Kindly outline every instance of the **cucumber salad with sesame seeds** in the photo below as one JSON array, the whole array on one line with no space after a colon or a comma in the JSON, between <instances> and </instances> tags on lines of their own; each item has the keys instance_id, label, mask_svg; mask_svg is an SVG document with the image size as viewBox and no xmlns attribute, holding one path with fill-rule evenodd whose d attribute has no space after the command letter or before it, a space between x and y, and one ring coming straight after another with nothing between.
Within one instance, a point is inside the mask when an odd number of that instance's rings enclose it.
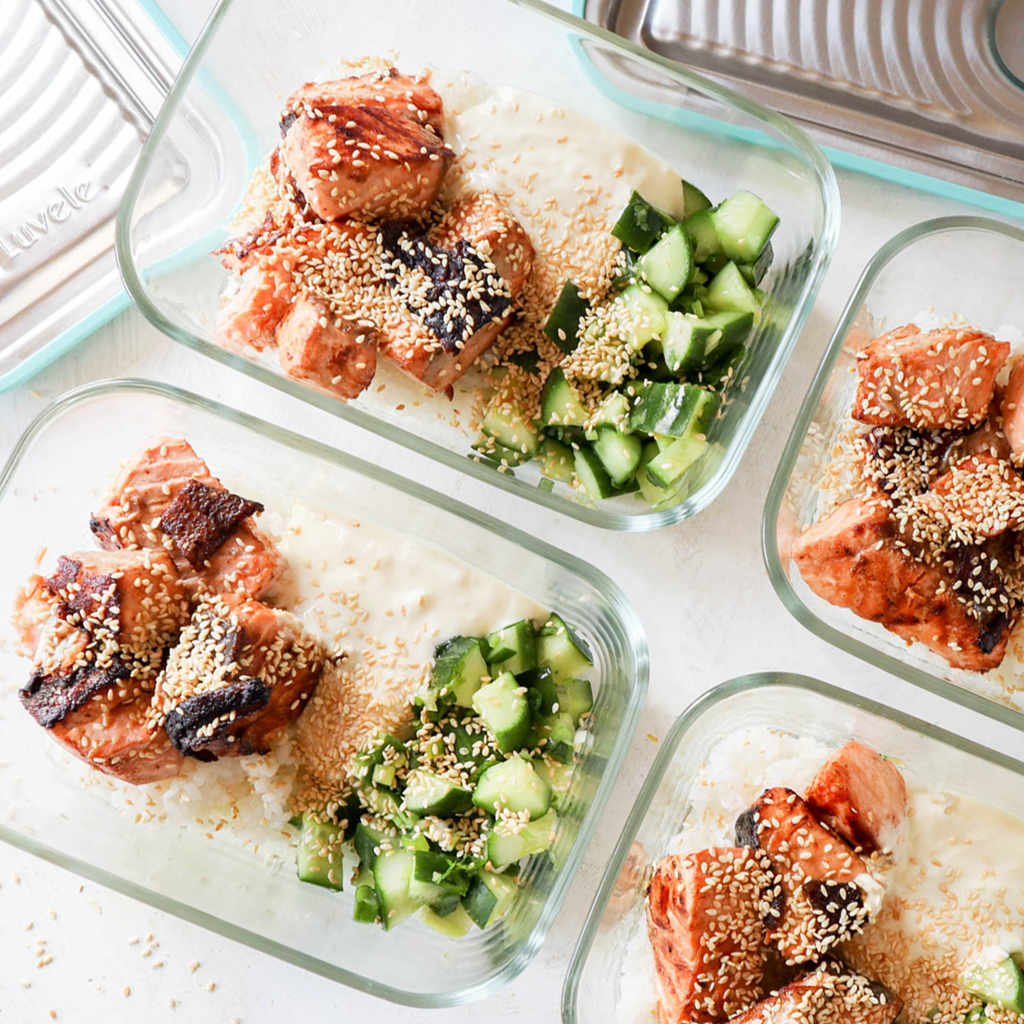
<instances>
[{"instance_id":1,"label":"cucumber salad with sesame seeds","mask_svg":"<svg viewBox=\"0 0 1024 1024\"><path fill-rule=\"evenodd\" d=\"M482 930L502 918L515 898L520 865L526 858L550 854L572 782L578 750L594 703L590 684L584 676L594 663L587 645L559 615L552 613L539 628L527 618L482 637L457 636L436 647L429 684L412 698L409 724L403 739L383 731L357 754L346 801L306 811L291 823L299 830L297 869L300 880L341 892L347 852L357 864L351 875L355 888L354 919L390 930L414 914L447 936L462 937L474 925Z\"/></svg>"},{"instance_id":2,"label":"cucumber salad with sesame seeds","mask_svg":"<svg viewBox=\"0 0 1024 1024\"><path fill-rule=\"evenodd\" d=\"M585 295L573 280L566 280L542 330L563 356L531 396L521 374L492 372L493 392L482 419L482 436L473 448L503 471L537 459L545 490L565 482L586 500L596 501L632 493L659 509L683 499L692 469L716 453L708 434L729 403L726 394L745 356L745 341L760 319L765 296L759 287L774 258L770 238L780 219L754 194L741 190L715 207L701 190L682 180L684 218L678 222L635 191L610 232L621 243L611 284L602 295Z\"/></svg>"}]
</instances>

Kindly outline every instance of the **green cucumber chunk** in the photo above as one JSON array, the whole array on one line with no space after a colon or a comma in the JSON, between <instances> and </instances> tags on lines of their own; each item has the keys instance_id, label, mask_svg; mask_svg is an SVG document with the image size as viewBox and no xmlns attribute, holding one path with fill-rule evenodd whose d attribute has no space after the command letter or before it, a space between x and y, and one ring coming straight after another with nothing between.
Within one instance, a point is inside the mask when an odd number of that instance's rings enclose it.
<instances>
[{"instance_id":1,"label":"green cucumber chunk","mask_svg":"<svg viewBox=\"0 0 1024 1024\"><path fill-rule=\"evenodd\" d=\"M687 284L694 264L691 244L682 226L677 224L667 231L647 253L640 259L640 266L644 277L650 286L665 299L670 302L675 299Z\"/></svg>"},{"instance_id":2,"label":"green cucumber chunk","mask_svg":"<svg viewBox=\"0 0 1024 1024\"><path fill-rule=\"evenodd\" d=\"M380 906L376 890L372 885L361 885L356 888L353 910L353 919L358 922L371 924L376 922L380 914Z\"/></svg>"},{"instance_id":3,"label":"green cucumber chunk","mask_svg":"<svg viewBox=\"0 0 1024 1024\"><path fill-rule=\"evenodd\" d=\"M522 756L514 756L489 768L478 779L472 798L473 803L494 815L503 808L516 813L528 811L532 820L542 817L551 806L551 791L549 786L537 773L532 762Z\"/></svg>"},{"instance_id":4,"label":"green cucumber chunk","mask_svg":"<svg viewBox=\"0 0 1024 1024\"><path fill-rule=\"evenodd\" d=\"M420 913L420 918L431 928L447 938L461 939L472 929L473 922L460 904L456 904L448 913L442 916L431 906L423 907Z\"/></svg>"},{"instance_id":5,"label":"green cucumber chunk","mask_svg":"<svg viewBox=\"0 0 1024 1024\"><path fill-rule=\"evenodd\" d=\"M625 307L622 317L626 323L631 324L629 337L627 341L633 350L638 351L654 338L663 332L668 304L667 300L647 285L632 284L615 298L614 302Z\"/></svg>"},{"instance_id":6,"label":"green cucumber chunk","mask_svg":"<svg viewBox=\"0 0 1024 1024\"><path fill-rule=\"evenodd\" d=\"M484 929L504 916L515 898L518 888L516 882L510 877L485 870L481 870L473 880L467 893L462 902L463 909L478 928Z\"/></svg>"},{"instance_id":7,"label":"green cucumber chunk","mask_svg":"<svg viewBox=\"0 0 1024 1024\"><path fill-rule=\"evenodd\" d=\"M546 427L576 427L583 428L587 421L589 415L586 408L579 400L565 376L564 371L559 367L552 371L546 382L542 393L541 406L541 424Z\"/></svg>"},{"instance_id":8,"label":"green cucumber chunk","mask_svg":"<svg viewBox=\"0 0 1024 1024\"><path fill-rule=\"evenodd\" d=\"M495 738L500 750L504 753L509 753L522 747L528 738L530 727L529 707L523 689L511 672L503 672L497 679L479 689L473 697L473 706Z\"/></svg>"},{"instance_id":9,"label":"green cucumber chunk","mask_svg":"<svg viewBox=\"0 0 1024 1024\"><path fill-rule=\"evenodd\" d=\"M534 766L537 773L548 785L551 791L551 804L558 813L564 810L576 766L571 763L564 763L545 757L534 758Z\"/></svg>"},{"instance_id":10,"label":"green cucumber chunk","mask_svg":"<svg viewBox=\"0 0 1024 1024\"><path fill-rule=\"evenodd\" d=\"M677 496L678 488L664 488L653 481L648 472L648 467L653 460L658 457L660 450L659 444L652 440L645 446L640 468L638 470L636 477L641 492L646 500L653 506L660 506L668 503Z\"/></svg>"},{"instance_id":11,"label":"green cucumber chunk","mask_svg":"<svg viewBox=\"0 0 1024 1024\"><path fill-rule=\"evenodd\" d=\"M629 400L626 394L617 390L612 390L602 399L587 425L587 440L594 440L599 429L604 426L610 426L623 433L628 433L629 405ZM651 345L657 344L653 340Z\"/></svg>"},{"instance_id":12,"label":"green cucumber chunk","mask_svg":"<svg viewBox=\"0 0 1024 1024\"><path fill-rule=\"evenodd\" d=\"M764 248L754 263L737 263L738 268L745 279L752 288L760 285L774 261L774 251L770 240Z\"/></svg>"},{"instance_id":13,"label":"green cucumber chunk","mask_svg":"<svg viewBox=\"0 0 1024 1024\"><path fill-rule=\"evenodd\" d=\"M472 806L473 795L470 791L443 777L425 768L415 768L408 776L403 796L406 808L420 815L449 816L465 812Z\"/></svg>"},{"instance_id":14,"label":"green cucumber chunk","mask_svg":"<svg viewBox=\"0 0 1024 1024\"><path fill-rule=\"evenodd\" d=\"M959 979L961 987L970 994L1015 1013L1024 1013L1024 976L1012 958L1008 957L1001 961L993 963L976 964L968 968Z\"/></svg>"},{"instance_id":15,"label":"green cucumber chunk","mask_svg":"<svg viewBox=\"0 0 1024 1024\"><path fill-rule=\"evenodd\" d=\"M492 399L484 415L482 426L484 433L495 440L499 445L525 456L532 456L538 451L540 443L540 435L536 426L526 414L520 403L504 390L499 390Z\"/></svg>"},{"instance_id":16,"label":"green cucumber chunk","mask_svg":"<svg viewBox=\"0 0 1024 1024\"><path fill-rule=\"evenodd\" d=\"M612 496L612 485L611 480L602 462L594 450L582 442L574 453L574 465L577 479L581 488L585 495L593 500L601 500Z\"/></svg>"},{"instance_id":17,"label":"green cucumber chunk","mask_svg":"<svg viewBox=\"0 0 1024 1024\"><path fill-rule=\"evenodd\" d=\"M706 195L699 189L683 178L682 185L685 217L689 218L693 215L711 208L712 204Z\"/></svg>"},{"instance_id":18,"label":"green cucumber chunk","mask_svg":"<svg viewBox=\"0 0 1024 1024\"><path fill-rule=\"evenodd\" d=\"M612 229L612 234L628 248L638 253L646 253L658 238L672 223L670 219L645 200L638 192L633 191L627 205Z\"/></svg>"},{"instance_id":19,"label":"green cucumber chunk","mask_svg":"<svg viewBox=\"0 0 1024 1024\"><path fill-rule=\"evenodd\" d=\"M753 325L753 315L749 312L728 311L711 314L703 318L672 311L666 314L666 328L663 338L664 361L670 370L681 375L695 373L715 362L726 359L741 345Z\"/></svg>"},{"instance_id":20,"label":"green cucumber chunk","mask_svg":"<svg viewBox=\"0 0 1024 1024\"><path fill-rule=\"evenodd\" d=\"M409 898L420 904L428 904L449 912L467 892L469 885L469 875L463 866L451 855L430 850L420 850L411 854L413 861L409 884Z\"/></svg>"},{"instance_id":21,"label":"green cucumber chunk","mask_svg":"<svg viewBox=\"0 0 1024 1024\"><path fill-rule=\"evenodd\" d=\"M536 665L535 630L532 621L524 619L489 634L486 640L488 648L488 661L491 677L496 676L502 672L510 672L515 675L532 670Z\"/></svg>"},{"instance_id":22,"label":"green cucumber chunk","mask_svg":"<svg viewBox=\"0 0 1024 1024\"><path fill-rule=\"evenodd\" d=\"M556 682L576 677L594 665L591 652L585 641L575 633L559 615L552 613L545 624L538 632L537 643L538 665L547 668Z\"/></svg>"},{"instance_id":23,"label":"green cucumber chunk","mask_svg":"<svg viewBox=\"0 0 1024 1024\"><path fill-rule=\"evenodd\" d=\"M343 891L343 827L332 820L322 821L312 813L306 810L302 817L302 825L298 845L296 859L298 877L301 881L321 886L336 891Z\"/></svg>"},{"instance_id":24,"label":"green cucumber chunk","mask_svg":"<svg viewBox=\"0 0 1024 1024\"><path fill-rule=\"evenodd\" d=\"M414 855L404 850L390 850L379 855L374 865L374 882L380 904L380 919L386 931L396 927L409 917L419 908L420 904L411 898L409 891L414 863Z\"/></svg>"},{"instance_id":25,"label":"green cucumber chunk","mask_svg":"<svg viewBox=\"0 0 1024 1024\"><path fill-rule=\"evenodd\" d=\"M714 310L724 311L728 310L755 314L760 310L761 302L756 293L746 281L734 262L729 262L714 276L707 289L706 304Z\"/></svg>"},{"instance_id":26,"label":"green cucumber chunk","mask_svg":"<svg viewBox=\"0 0 1024 1024\"><path fill-rule=\"evenodd\" d=\"M473 695L482 684L484 678L490 675L482 643L478 637L455 637L438 646L434 653L434 663L431 674L431 689L436 701L452 702L470 709Z\"/></svg>"},{"instance_id":27,"label":"green cucumber chunk","mask_svg":"<svg viewBox=\"0 0 1024 1024\"><path fill-rule=\"evenodd\" d=\"M382 849L391 848L391 837L384 832L360 822L357 826L353 841L354 846L362 867L371 871Z\"/></svg>"},{"instance_id":28,"label":"green cucumber chunk","mask_svg":"<svg viewBox=\"0 0 1024 1024\"><path fill-rule=\"evenodd\" d=\"M675 440L647 464L646 471L649 477L657 486L667 489L676 484L683 476L702 456L708 444L705 438L697 436L685 436Z\"/></svg>"},{"instance_id":29,"label":"green cucumber chunk","mask_svg":"<svg viewBox=\"0 0 1024 1024\"><path fill-rule=\"evenodd\" d=\"M687 216L682 225L692 244L694 263L703 264L714 257L722 255L722 246L717 233L713 209L706 209L691 216Z\"/></svg>"},{"instance_id":30,"label":"green cucumber chunk","mask_svg":"<svg viewBox=\"0 0 1024 1024\"><path fill-rule=\"evenodd\" d=\"M563 286L560 294L543 328L543 333L565 353L571 353L576 347L579 322L589 309L589 302L580 295L577 287L573 281L567 280Z\"/></svg>"},{"instance_id":31,"label":"green cucumber chunk","mask_svg":"<svg viewBox=\"0 0 1024 1024\"><path fill-rule=\"evenodd\" d=\"M570 447L552 438L545 438L542 442L538 456L541 474L549 481L557 481L571 484L575 477L575 469L573 452Z\"/></svg>"},{"instance_id":32,"label":"green cucumber chunk","mask_svg":"<svg viewBox=\"0 0 1024 1024\"><path fill-rule=\"evenodd\" d=\"M558 820L557 812L550 811L542 817L528 823L498 821L488 835L487 850L488 861L492 867L500 869L548 849L554 841Z\"/></svg>"},{"instance_id":33,"label":"green cucumber chunk","mask_svg":"<svg viewBox=\"0 0 1024 1024\"><path fill-rule=\"evenodd\" d=\"M649 383L638 393L631 412L630 425L634 430L648 434L661 434L676 437L706 434L713 422L719 406L719 395L690 383Z\"/></svg>"},{"instance_id":34,"label":"green cucumber chunk","mask_svg":"<svg viewBox=\"0 0 1024 1024\"><path fill-rule=\"evenodd\" d=\"M621 486L633 476L639 464L643 446L642 440L636 435L623 433L610 426L605 426L597 431L596 437L592 444L593 449L607 473L613 486Z\"/></svg>"},{"instance_id":35,"label":"green cucumber chunk","mask_svg":"<svg viewBox=\"0 0 1024 1024\"><path fill-rule=\"evenodd\" d=\"M778 216L758 197L747 191L739 191L721 204L713 214L714 226L725 255L738 262L753 263L760 255L779 222Z\"/></svg>"}]
</instances>

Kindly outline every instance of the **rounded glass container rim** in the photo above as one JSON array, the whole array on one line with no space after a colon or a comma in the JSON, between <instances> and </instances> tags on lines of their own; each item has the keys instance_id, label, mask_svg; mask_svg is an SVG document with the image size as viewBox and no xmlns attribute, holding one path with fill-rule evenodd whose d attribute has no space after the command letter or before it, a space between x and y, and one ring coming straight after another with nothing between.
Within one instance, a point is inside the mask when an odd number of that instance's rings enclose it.
<instances>
[{"instance_id":1,"label":"rounded glass container rim","mask_svg":"<svg viewBox=\"0 0 1024 1024\"><path fill-rule=\"evenodd\" d=\"M812 172L821 197L822 229L803 287L763 377L719 465L695 494L679 504L663 509L629 516L576 502L524 482L378 418L229 351L171 323L151 301L131 252L131 221L136 202L160 144L221 23L234 4L245 0L219 0L186 58L142 148L117 212L115 252L125 289L148 320L170 338L237 371L391 441L516 496L588 524L607 529L632 532L653 530L674 525L702 511L722 493L737 469L805 323L830 262L838 240L841 199L834 170L820 147L798 126L781 115L601 27L538 0L501 0L558 23L580 36L602 44L653 68L684 85L765 124L787 141Z\"/></svg>"},{"instance_id":2,"label":"rounded glass container rim","mask_svg":"<svg viewBox=\"0 0 1024 1024\"><path fill-rule=\"evenodd\" d=\"M341 451L202 396L171 385L137 378L121 378L93 382L64 393L38 414L22 434L0 472L0 502L4 498L26 452L34 439L63 413L92 399L125 394L151 394L220 418L279 443L392 488L491 532L561 567L590 585L606 600L622 630L621 640L632 657L634 672L620 730L564 866L557 873L534 928L509 961L485 979L469 987L438 993L410 992L382 984L242 928L55 849L0 823L0 840L135 899L325 977L389 1001L415 1007L442 1008L478 1000L502 988L522 972L538 952L557 915L591 841L599 817L611 793L640 718L648 686L649 656L646 638L639 617L619 587L609 577L581 559L447 496Z\"/></svg>"}]
</instances>

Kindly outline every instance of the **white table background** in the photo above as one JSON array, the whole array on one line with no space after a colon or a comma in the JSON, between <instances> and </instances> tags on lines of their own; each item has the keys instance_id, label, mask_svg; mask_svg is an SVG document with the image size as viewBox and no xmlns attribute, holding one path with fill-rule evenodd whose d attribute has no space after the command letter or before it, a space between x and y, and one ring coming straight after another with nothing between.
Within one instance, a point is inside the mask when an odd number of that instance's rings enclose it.
<instances>
[{"instance_id":1,"label":"white table background","mask_svg":"<svg viewBox=\"0 0 1024 1024\"><path fill-rule=\"evenodd\" d=\"M30 421L64 391L96 379L120 376L148 377L176 384L270 420L288 414L293 428L463 500L593 563L616 581L639 611L650 644L651 674L647 704L620 779L563 909L536 960L506 990L481 1003L437 1012L393 1006L305 972L97 886L12 848L0 847L0 1024L64 1021L81 1024L186 1020L192 1024L254 1024L283 1019L310 1022L476 1022L556 1022L567 964L605 865L641 783L671 722L705 689L735 676L765 670L786 670L817 676L1024 759L1024 736L892 678L815 638L790 617L772 591L761 560L759 534L764 498L793 420L838 317L866 261L897 230L931 217L977 210L849 172L840 172L844 221L839 247L816 305L774 399L731 484L713 506L695 519L649 535L616 534L581 525L426 460L222 367L171 342L131 309L28 383L0 397L0 460L5 459ZM209 0L179 0L167 5L187 38L193 38Z\"/></svg>"}]
</instances>

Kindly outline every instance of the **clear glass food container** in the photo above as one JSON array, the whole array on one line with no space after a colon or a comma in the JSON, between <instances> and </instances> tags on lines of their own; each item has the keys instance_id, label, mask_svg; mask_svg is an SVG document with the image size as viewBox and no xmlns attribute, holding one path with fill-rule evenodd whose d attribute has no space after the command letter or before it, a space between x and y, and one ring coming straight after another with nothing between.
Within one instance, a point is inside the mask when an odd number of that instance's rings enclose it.
<instances>
[{"instance_id":1,"label":"clear glass food container","mask_svg":"<svg viewBox=\"0 0 1024 1024\"><path fill-rule=\"evenodd\" d=\"M455 940L443 937L415 918L392 932L353 922L351 886L341 895L297 881L292 840L266 832L246 847L237 837L156 822L138 824L114 808L103 784L83 786L58 747L21 708L16 690L29 677L29 662L14 655L12 630L5 613L0 630L0 807L0 838L74 872L314 972L395 1002L434 1008L481 998L512 980L534 957L563 901L629 747L647 690L647 644L636 614L615 585L593 567L478 512L320 444L183 391L146 381L92 383L59 399L28 428L0 476L0 529L11 539L0 575L0 592L7 602L47 547L46 567L62 552L92 547L87 517L121 460L160 436L184 436L232 488L266 502L269 511L300 497L324 510L372 521L437 546L577 623L595 653L593 721L551 855L536 861L502 925Z\"/></svg>"},{"instance_id":2,"label":"clear glass food container","mask_svg":"<svg viewBox=\"0 0 1024 1024\"><path fill-rule=\"evenodd\" d=\"M564 1024L638 1024L642 1018L634 1006L624 1005L622 979L627 947L645 913L647 884L652 866L669 851L670 840L678 833L690 810L689 796L712 749L733 732L754 727L766 727L838 747L853 737L901 762L909 778L981 800L1015 816L1024 818L1024 764L929 724L805 676L783 673L765 673L741 677L720 685L695 701L673 725L634 805L600 885L572 959L563 992L562 1017Z\"/></svg>"},{"instance_id":3,"label":"clear glass food container","mask_svg":"<svg viewBox=\"0 0 1024 1024\"><path fill-rule=\"evenodd\" d=\"M674 524L704 508L722 491L735 469L768 402L813 303L837 239L840 200L833 171L817 146L784 118L601 29L535 0L290 0L221 0L186 62L146 144L120 209L118 255L126 286L146 316L169 336L223 363L400 444L533 501L597 526L630 531ZM718 200L743 187L758 193L782 218L774 237L775 265L763 286L770 296L726 416L717 422L707 456L691 471L683 501L657 510L629 495L594 505L561 482L550 493L540 487L536 463L505 473L469 458L476 431L451 426L452 404L387 368L377 369L386 391L374 387L348 404L285 375L272 351L251 357L224 349L211 339L227 273L209 252L212 237L224 238L255 165L279 143L279 118L284 98L308 79L339 74L339 59L387 52L404 71L430 66L447 73L470 71L494 86L522 87L637 141ZM214 82L236 111L235 129L207 142L197 139L186 113L188 98L206 81ZM156 201L166 189L156 159L167 146L185 154L196 195L213 200L198 211L194 204ZM633 85L611 97L598 67L615 65ZM188 227L189 243L168 245L161 227L169 217ZM456 392L455 406L469 409L476 369ZM204 239L202 255L189 247Z\"/></svg>"},{"instance_id":4,"label":"clear glass food container","mask_svg":"<svg viewBox=\"0 0 1024 1024\"><path fill-rule=\"evenodd\" d=\"M931 220L902 231L882 247L869 263L843 314L802 405L768 494L763 521L763 553L773 586L787 608L808 629L838 647L912 683L1024 730L1024 691L1019 690L1023 649L1013 636L1003 665L985 674L954 669L919 643L911 646L881 626L830 604L809 590L791 561L792 542L815 518L822 497L817 485L834 457L835 440L847 422L855 390L854 351L869 338L912 321L938 323L953 316L1014 343L1017 354L1024 322L1024 293L1019 286L1024 270L1024 231L1004 223L978 217L953 217Z\"/></svg>"}]
</instances>

